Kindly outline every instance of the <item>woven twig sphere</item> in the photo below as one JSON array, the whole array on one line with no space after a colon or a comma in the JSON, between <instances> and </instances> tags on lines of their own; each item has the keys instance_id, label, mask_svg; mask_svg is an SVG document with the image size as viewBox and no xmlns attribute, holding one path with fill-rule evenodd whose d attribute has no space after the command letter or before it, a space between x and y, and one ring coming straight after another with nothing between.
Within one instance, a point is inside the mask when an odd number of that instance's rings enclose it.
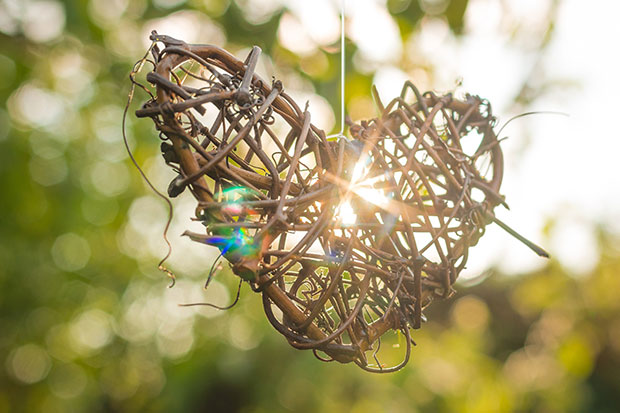
<instances>
[{"instance_id":1,"label":"woven twig sphere","mask_svg":"<svg viewBox=\"0 0 620 413\"><path fill-rule=\"evenodd\" d=\"M367 370L384 372L399 369L407 362L411 348L410 328L419 328L423 310L434 297L446 297L467 260L468 247L475 244L492 218L492 209L504 200L499 194L503 168L502 154L492 127L495 121L489 103L471 95L464 100L427 93L422 96L412 84L406 83L402 95L388 104L377 118L350 125L352 140L341 137L334 140L312 124L309 109L302 110L285 92L279 81L269 84L254 73L261 50L255 47L244 63L216 46L194 45L154 33L150 39L166 47L152 47L154 69L146 78L157 90L136 114L152 118L160 134L164 159L178 174L167 189L171 198L188 189L197 200L196 219L205 224L205 233L185 233L194 240L218 248L237 274L263 295L265 313L270 322L295 348L312 349L320 359L355 363ZM376 358L369 363L368 352L377 349L382 335L391 330L401 331L407 337L404 362L386 369Z\"/></svg>"}]
</instances>

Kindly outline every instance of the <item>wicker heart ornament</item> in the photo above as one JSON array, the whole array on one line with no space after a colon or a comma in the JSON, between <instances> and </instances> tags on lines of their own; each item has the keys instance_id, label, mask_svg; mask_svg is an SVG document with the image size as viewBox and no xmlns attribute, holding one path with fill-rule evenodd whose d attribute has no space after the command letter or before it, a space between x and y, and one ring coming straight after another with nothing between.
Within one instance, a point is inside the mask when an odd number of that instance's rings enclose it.
<instances>
[{"instance_id":1,"label":"wicker heart ornament","mask_svg":"<svg viewBox=\"0 0 620 413\"><path fill-rule=\"evenodd\" d=\"M155 90L135 115L151 118L160 134L162 154L167 165L178 174L167 189L171 198L189 190L196 200L196 217L205 227L204 233L185 232L193 240L217 248L236 274L262 295L265 313L271 324L296 348L313 350L318 359L354 362L366 370L384 372L397 370L407 363L412 345L410 329L420 328L423 309L434 299L450 296L456 277L466 264L468 249L478 241L488 223L496 220L492 209L505 202L499 192L503 170L503 156L493 129L495 121L489 103L473 95L459 100L450 95L422 94L409 82L399 97L382 107L377 118L349 125L352 138L331 139L312 123L309 108L301 109L278 81L267 83L254 72L261 50L255 46L243 62L217 46L192 45L154 32L151 37L154 70L145 77ZM368 354L379 347L381 336L394 329L407 337L403 363L385 368L376 358L369 363Z\"/></svg>"}]
</instances>

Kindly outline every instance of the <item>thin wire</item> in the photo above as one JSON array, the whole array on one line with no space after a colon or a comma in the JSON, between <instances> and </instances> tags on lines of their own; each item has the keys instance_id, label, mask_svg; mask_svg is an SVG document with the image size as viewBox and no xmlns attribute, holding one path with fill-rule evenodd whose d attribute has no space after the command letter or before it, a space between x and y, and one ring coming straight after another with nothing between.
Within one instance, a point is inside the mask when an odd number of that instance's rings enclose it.
<instances>
[{"instance_id":1,"label":"thin wire","mask_svg":"<svg viewBox=\"0 0 620 413\"><path fill-rule=\"evenodd\" d=\"M327 136L327 138L338 137L345 137L344 133L345 125L345 74L346 64L345 41L345 4L346 0L341 0L341 40L340 38L341 47L340 54L341 52L340 61L340 82L341 114L340 125L341 127L339 133Z\"/></svg>"},{"instance_id":2,"label":"thin wire","mask_svg":"<svg viewBox=\"0 0 620 413\"><path fill-rule=\"evenodd\" d=\"M135 76L140 72L144 64L147 60L148 55L154 47L155 43L154 41L146 52L142 59L135 63L129 76L132 84L127 98L127 102L124 109L122 119L122 135L124 144L131 161L138 171L146 183L155 194L166 202L168 209L168 216L166 224L163 231L163 238L167 246L167 253L161 260L158 265L158 269L164 272L171 280L171 284L167 287L171 288L175 285L176 279L175 274L163 265L171 255L172 251L172 246L167 235L171 224L173 213L173 206L169 199L158 190L149 179L135 158L129 145L126 130L126 122L128 110L133 100L136 84L146 90L146 89L135 80Z\"/></svg>"},{"instance_id":3,"label":"thin wire","mask_svg":"<svg viewBox=\"0 0 620 413\"><path fill-rule=\"evenodd\" d=\"M222 251L213 263L209 272L207 280L205 284L204 289L207 289L211 281L216 268L216 265L220 259L223 255L223 253Z\"/></svg>"},{"instance_id":4,"label":"thin wire","mask_svg":"<svg viewBox=\"0 0 620 413\"><path fill-rule=\"evenodd\" d=\"M240 291L242 286L243 280L240 280L239 284L238 285L236 296L234 300L230 305L223 307L210 303L193 303L183 304L179 304L177 305L183 307L200 306L205 306L214 308L220 310L227 310L232 308L238 303L240 296Z\"/></svg>"},{"instance_id":5,"label":"thin wire","mask_svg":"<svg viewBox=\"0 0 620 413\"><path fill-rule=\"evenodd\" d=\"M507 121L500 129L496 135L497 136L499 137L504 128L513 121L522 117L541 114L557 115L569 117L571 116L567 113L563 112L551 111L534 111L530 112L527 112L514 116Z\"/></svg>"}]
</instances>

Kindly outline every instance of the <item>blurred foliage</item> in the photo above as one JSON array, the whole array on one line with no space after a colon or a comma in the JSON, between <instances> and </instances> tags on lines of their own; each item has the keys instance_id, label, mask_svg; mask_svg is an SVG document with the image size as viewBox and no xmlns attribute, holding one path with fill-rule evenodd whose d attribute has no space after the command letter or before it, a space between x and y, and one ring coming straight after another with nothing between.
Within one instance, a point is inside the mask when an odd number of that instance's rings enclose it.
<instances>
[{"instance_id":1,"label":"blurred foliage","mask_svg":"<svg viewBox=\"0 0 620 413\"><path fill-rule=\"evenodd\" d=\"M413 361L401 372L386 376L370 375L353 366L319 363L310 353L293 350L265 321L259 298L244 285L240 304L229 312L177 307L177 303L203 300L227 303L234 297L236 281L228 270L221 270L207 293L200 289L213 257L206 250L171 261L180 276L176 287L167 290L165 276L156 271L156 263L165 250L161 236L166 210L147 190L125 155L120 133L120 120L128 88L127 76L133 62L141 56L149 30L175 16L186 18L188 28L237 53L256 43L271 57L274 72L297 89L323 96L333 108L338 108L338 40L303 53L285 48L278 33L281 20L294 9L291 2L259 13L270 1L187 0L95 0L80 2L1 0L0 7L0 171L3 192L0 201L0 412L195 411L223 412L328 411L374 412L449 411L616 411L620 389L620 252L617 240L600 230L601 261L593 271L577 278L554 260L541 271L516 277L494 274L476 286L461 286L455 298L434 305L427 314L430 321L416 334ZM414 38L421 22L430 15L447 22L456 37L463 32L467 0L442 1L390 0L386 3L404 44ZM347 81L349 109L365 113L374 71L382 62L360 63L358 44L350 40L347 55L349 71ZM158 173L157 140L149 123L129 119L129 140L138 160L161 188L170 177ZM405 53L398 64L412 67Z\"/></svg>"}]
</instances>

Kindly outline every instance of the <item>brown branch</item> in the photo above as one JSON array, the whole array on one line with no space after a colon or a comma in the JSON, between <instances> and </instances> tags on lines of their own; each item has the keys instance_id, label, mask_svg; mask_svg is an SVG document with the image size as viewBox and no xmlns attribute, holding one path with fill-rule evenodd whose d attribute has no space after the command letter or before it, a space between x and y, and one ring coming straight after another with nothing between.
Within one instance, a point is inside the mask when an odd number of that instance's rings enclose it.
<instances>
[{"instance_id":1,"label":"brown branch","mask_svg":"<svg viewBox=\"0 0 620 413\"><path fill-rule=\"evenodd\" d=\"M175 191L189 187L197 202L197 218L207 226L204 234L186 232L195 241L218 247L237 275L248 281L256 292L262 293L265 313L271 324L296 348L324 352L332 361L354 362L367 371L386 372L399 369L407 362L411 350L410 329L420 329L423 309L434 299L449 296L458 273L465 266L469 246L475 243L490 221L506 226L493 217L493 208L505 203L499 192L503 174L503 155L493 130L494 120L489 103L473 95L461 100L428 92L423 95L408 81L400 95L384 106L380 117L357 124L350 122L351 140L327 141L325 133L311 123L309 110L303 110L286 94L278 80L270 86L254 72L261 50L255 46L244 63L216 46L188 44L156 33L152 37L166 46L156 57L156 69L146 77L155 86L157 99L147 102L135 115L152 118L158 128L172 144L174 155L165 158L182 176L175 181ZM403 362L390 368L369 366L365 352L378 349L379 338L393 329L403 331L408 339ZM172 72L181 65L192 82L204 82L204 87L188 87ZM462 140L480 139L475 153L464 152ZM195 117L191 108L202 114L214 109L216 115L211 124L204 124L206 117ZM489 176L476 168L476 161L485 158L492 167ZM273 305L281 311L282 317L275 316ZM472 190L480 190L482 198L473 195ZM202 68L211 74L209 78L202 76ZM413 91L413 102L406 96Z\"/></svg>"}]
</instances>

